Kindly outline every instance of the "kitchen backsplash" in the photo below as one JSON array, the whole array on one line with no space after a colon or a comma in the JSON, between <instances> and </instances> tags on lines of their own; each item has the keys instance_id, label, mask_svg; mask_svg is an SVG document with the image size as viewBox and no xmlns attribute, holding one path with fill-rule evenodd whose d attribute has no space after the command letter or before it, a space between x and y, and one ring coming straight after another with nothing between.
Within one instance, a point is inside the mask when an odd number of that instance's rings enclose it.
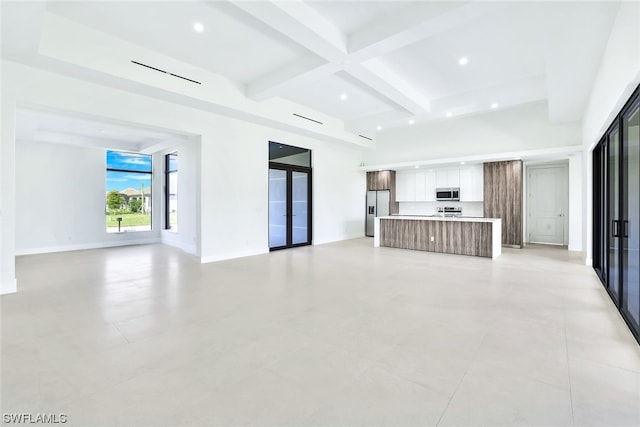
<instances>
[{"instance_id":1,"label":"kitchen backsplash","mask_svg":"<svg viewBox=\"0 0 640 427\"><path fill-rule=\"evenodd\" d=\"M438 207L458 207L462 209L462 216L472 216L483 217L483 202L460 202L449 201L445 202L399 202L399 215L432 215L436 213Z\"/></svg>"}]
</instances>

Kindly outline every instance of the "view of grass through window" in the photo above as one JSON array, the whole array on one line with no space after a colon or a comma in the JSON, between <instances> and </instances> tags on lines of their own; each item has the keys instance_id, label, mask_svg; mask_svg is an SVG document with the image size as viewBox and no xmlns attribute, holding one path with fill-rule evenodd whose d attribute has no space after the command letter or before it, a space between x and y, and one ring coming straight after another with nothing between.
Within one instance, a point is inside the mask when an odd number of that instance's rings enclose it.
<instances>
[{"instance_id":1,"label":"view of grass through window","mask_svg":"<svg viewBox=\"0 0 640 427\"><path fill-rule=\"evenodd\" d=\"M152 171L152 156L148 155L115 151L106 151L106 202L105 207L107 232L111 233L135 231L151 231L151 217L152 195L151 187Z\"/></svg>"}]
</instances>

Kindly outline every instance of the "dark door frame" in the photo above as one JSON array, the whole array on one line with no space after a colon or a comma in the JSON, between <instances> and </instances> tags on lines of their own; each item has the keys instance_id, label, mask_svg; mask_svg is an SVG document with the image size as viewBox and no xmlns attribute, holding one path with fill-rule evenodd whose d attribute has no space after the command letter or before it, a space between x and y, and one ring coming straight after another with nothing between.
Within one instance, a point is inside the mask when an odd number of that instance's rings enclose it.
<instances>
[{"instance_id":1,"label":"dark door frame","mask_svg":"<svg viewBox=\"0 0 640 427\"><path fill-rule=\"evenodd\" d=\"M286 193L286 243L284 246L270 247L269 250L272 251L289 248L310 245L312 244L312 168L279 163L270 161L269 164L269 169L276 169L286 171L286 182L287 188ZM302 243L293 244L293 188L292 184L293 180L293 172L308 173L307 188L307 240Z\"/></svg>"},{"instance_id":2,"label":"dark door frame","mask_svg":"<svg viewBox=\"0 0 640 427\"><path fill-rule=\"evenodd\" d=\"M640 97L640 85L633 93L625 104L593 151L593 204L592 208L593 230L592 248L594 259L594 269L604 286L611 299L629 328L636 340L640 343L640 330L625 309L623 255L623 233L620 224L624 222L625 209L628 202L624 196L628 196L624 174L625 134L622 118L635 104ZM611 148L609 137L616 128L618 132L618 153L617 161L619 166L617 171L618 185L617 191L618 201L617 205L618 217L613 219L610 210L611 198L616 196L609 193L609 180L613 172L609 167L609 156ZM611 285L612 278L609 274L609 239L614 230L619 247L617 258L618 268L616 272L617 286L616 293L612 292ZM615 231L613 221L617 221ZM604 188L605 194L601 194Z\"/></svg>"}]
</instances>

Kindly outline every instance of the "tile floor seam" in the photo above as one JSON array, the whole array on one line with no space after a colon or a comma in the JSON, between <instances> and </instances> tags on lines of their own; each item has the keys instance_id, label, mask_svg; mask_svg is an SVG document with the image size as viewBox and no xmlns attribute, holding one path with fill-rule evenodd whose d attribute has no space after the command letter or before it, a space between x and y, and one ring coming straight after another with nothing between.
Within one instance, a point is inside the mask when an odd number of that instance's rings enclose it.
<instances>
[{"instance_id":1,"label":"tile floor seam","mask_svg":"<svg viewBox=\"0 0 640 427\"><path fill-rule=\"evenodd\" d=\"M571 375L571 366L569 354L569 347L567 335L566 324L566 312L563 311L563 317L565 321L564 323L565 353L567 364L567 373L569 389L569 395L571 411L572 419L572 423L574 427L575 425L574 400L573 395Z\"/></svg>"},{"instance_id":2,"label":"tile floor seam","mask_svg":"<svg viewBox=\"0 0 640 427\"><path fill-rule=\"evenodd\" d=\"M121 337L123 337L126 342L126 344L131 344L131 342L128 338L118 327L116 323L110 323L110 325L114 327L118 332Z\"/></svg>"},{"instance_id":3,"label":"tile floor seam","mask_svg":"<svg viewBox=\"0 0 640 427\"><path fill-rule=\"evenodd\" d=\"M471 358L468 364L462 377L456 386L455 390L453 392L447 402L447 404L442 412L435 425L435 427L439 426L451 403L460 388L476 357L479 350L482 346L488 333L486 330L483 336L474 353L474 357Z\"/></svg>"},{"instance_id":4,"label":"tile floor seam","mask_svg":"<svg viewBox=\"0 0 640 427\"><path fill-rule=\"evenodd\" d=\"M230 415L237 426L374 425L526 425L637 424L637 411L594 399L610 396L625 398L625 405L637 403L640 380L640 352L633 335L619 332L626 327L603 287L556 249L542 248L504 251L502 261L481 263L457 256L439 257L405 250L373 254L370 239L356 239L298 251L267 254L202 266L165 246L141 246L130 250L108 249L96 255L81 252L53 257L35 256L20 267L29 272L21 281L23 293L1 298L7 334L2 336L3 368L18 368L2 382L20 389L10 405L34 409L36 405L58 405L78 416L76 425L122 425L127 415L145 425L170 425L167 414L180 421L180 412L192 408L191 425L221 424ZM314 354L309 363L262 365L271 358L262 352L304 344L307 338L314 342L303 350ZM38 361L21 353L23 347L55 356L56 367L44 368L40 384L33 384L34 374L23 379L17 374L38 371ZM226 398L225 414L221 418L211 417L201 390L213 397L226 395L232 383L243 399ZM63 331L76 338L60 346L57 335L41 342L42 336ZM166 380L178 386L181 394L160 398ZM316 351L330 349L337 371ZM304 405L304 410L288 408L287 397ZM68 262L63 279L51 272ZM129 302L127 295L138 295L144 291L150 297ZM128 324L126 313L148 317ZM277 415L263 402L278 402ZM105 321L101 313L112 314L119 322ZM245 370L266 374L252 379ZM150 315L134 314L151 306ZM600 371L607 375L591 377L591 371ZM192 405L194 399L203 401L202 407ZM83 278L69 283L76 272ZM130 277L146 272L144 280ZM52 308L64 301L64 309ZM508 397L503 403L492 397ZM623 389L616 379L625 380Z\"/></svg>"},{"instance_id":5,"label":"tile floor seam","mask_svg":"<svg viewBox=\"0 0 640 427\"><path fill-rule=\"evenodd\" d=\"M574 355L570 355L572 356L567 356L569 357L582 360L591 363L604 366L615 369L621 370L638 375L640 375L640 371L610 364L583 357L584 356Z\"/></svg>"}]
</instances>

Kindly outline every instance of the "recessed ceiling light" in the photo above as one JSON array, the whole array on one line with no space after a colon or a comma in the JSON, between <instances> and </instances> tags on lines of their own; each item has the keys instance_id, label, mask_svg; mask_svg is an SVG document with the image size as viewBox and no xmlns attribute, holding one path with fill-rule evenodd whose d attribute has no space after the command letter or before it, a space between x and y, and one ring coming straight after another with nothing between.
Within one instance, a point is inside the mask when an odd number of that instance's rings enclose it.
<instances>
[{"instance_id":1,"label":"recessed ceiling light","mask_svg":"<svg viewBox=\"0 0 640 427\"><path fill-rule=\"evenodd\" d=\"M493 109L496 109L498 107L498 103L494 103L496 102L492 103L490 107Z\"/></svg>"},{"instance_id":2,"label":"recessed ceiling light","mask_svg":"<svg viewBox=\"0 0 640 427\"><path fill-rule=\"evenodd\" d=\"M452 117L452 113L451 112L447 112L446 115L446 117Z\"/></svg>"},{"instance_id":3,"label":"recessed ceiling light","mask_svg":"<svg viewBox=\"0 0 640 427\"><path fill-rule=\"evenodd\" d=\"M419 168L419 165L417 165L413 166L417 169Z\"/></svg>"},{"instance_id":4,"label":"recessed ceiling light","mask_svg":"<svg viewBox=\"0 0 640 427\"><path fill-rule=\"evenodd\" d=\"M458 62L459 62L460 65L466 65L468 62L468 58L466 57L461 57Z\"/></svg>"},{"instance_id":5,"label":"recessed ceiling light","mask_svg":"<svg viewBox=\"0 0 640 427\"><path fill-rule=\"evenodd\" d=\"M415 122L415 120L413 119L411 119L407 122L411 125L413 125Z\"/></svg>"},{"instance_id":6,"label":"recessed ceiling light","mask_svg":"<svg viewBox=\"0 0 640 427\"><path fill-rule=\"evenodd\" d=\"M384 128L382 126L377 126L377 131L380 131Z\"/></svg>"},{"instance_id":7,"label":"recessed ceiling light","mask_svg":"<svg viewBox=\"0 0 640 427\"><path fill-rule=\"evenodd\" d=\"M340 96L340 98L343 102L344 101L348 99L348 95L346 93L342 93Z\"/></svg>"},{"instance_id":8,"label":"recessed ceiling light","mask_svg":"<svg viewBox=\"0 0 640 427\"><path fill-rule=\"evenodd\" d=\"M199 33L204 31L204 25L201 23L198 22L193 25L194 30Z\"/></svg>"},{"instance_id":9,"label":"recessed ceiling light","mask_svg":"<svg viewBox=\"0 0 640 427\"><path fill-rule=\"evenodd\" d=\"M465 163L464 161L459 163L462 165L466 164Z\"/></svg>"}]
</instances>

